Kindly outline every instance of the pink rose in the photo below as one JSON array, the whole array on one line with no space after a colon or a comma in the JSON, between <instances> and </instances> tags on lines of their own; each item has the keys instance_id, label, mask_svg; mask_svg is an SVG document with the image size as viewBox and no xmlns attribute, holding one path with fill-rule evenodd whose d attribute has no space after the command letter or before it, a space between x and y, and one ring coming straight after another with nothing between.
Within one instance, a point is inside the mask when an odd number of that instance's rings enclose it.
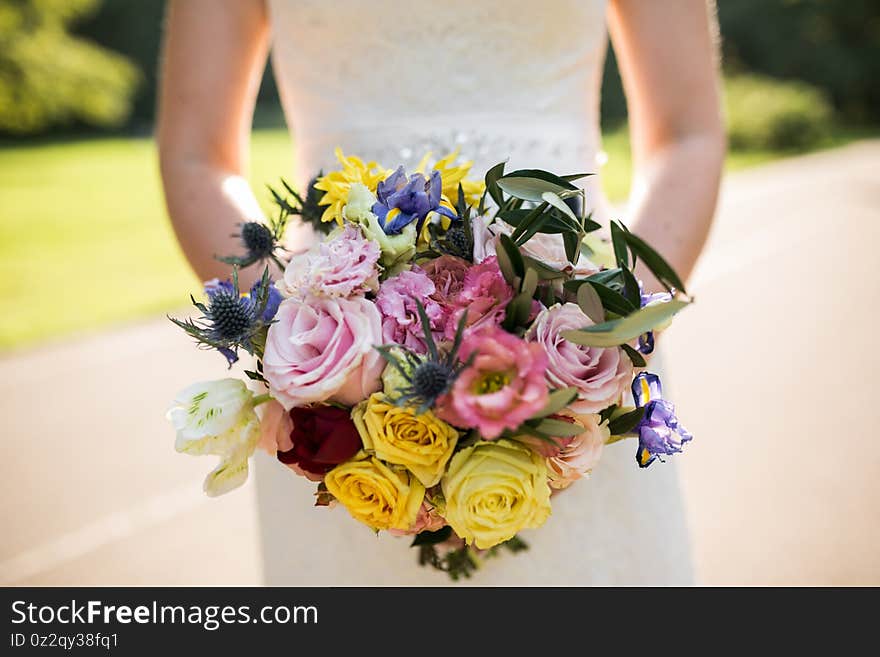
<instances>
[{"instance_id":1,"label":"pink rose","mask_svg":"<svg viewBox=\"0 0 880 657\"><path fill-rule=\"evenodd\" d=\"M460 351L460 359L466 362L473 355L473 362L460 373L449 392L438 400L437 415L454 426L477 428L485 439L495 439L506 429L513 429L545 407L548 396L548 388L544 380L547 358L540 345L526 342L496 326L490 326L479 331L465 334Z\"/></svg>"},{"instance_id":2,"label":"pink rose","mask_svg":"<svg viewBox=\"0 0 880 657\"><path fill-rule=\"evenodd\" d=\"M496 249L498 237L488 228L494 219L489 215L484 215L473 218L471 225L474 243L473 250L473 259L475 263L479 263L491 256L497 255Z\"/></svg>"},{"instance_id":3,"label":"pink rose","mask_svg":"<svg viewBox=\"0 0 880 657\"><path fill-rule=\"evenodd\" d=\"M576 266L571 264L566 255L563 239L560 234L553 234L537 233L520 247L522 253L556 270L580 277L589 276L599 271L600 267L581 255L578 259ZM488 230L497 236L503 234L511 235L514 229L508 223L497 220L489 226ZM495 253L495 242L488 242L487 252Z\"/></svg>"},{"instance_id":4,"label":"pink rose","mask_svg":"<svg viewBox=\"0 0 880 657\"><path fill-rule=\"evenodd\" d=\"M437 531L446 525L446 521L439 513L436 508L427 501L423 501L418 513L417 517L412 526L406 530L392 529L388 530L390 534L400 536L417 534L423 531Z\"/></svg>"},{"instance_id":5,"label":"pink rose","mask_svg":"<svg viewBox=\"0 0 880 657\"><path fill-rule=\"evenodd\" d=\"M439 304L430 297L436 292L435 285L425 272L415 265L412 270L406 271L386 280L382 285L376 298L376 305L382 315L382 334L384 342L404 345L415 353L422 354L427 352L423 329L417 308L417 301L421 302L428 317L435 339L440 339L445 313Z\"/></svg>"},{"instance_id":6,"label":"pink rose","mask_svg":"<svg viewBox=\"0 0 880 657\"><path fill-rule=\"evenodd\" d=\"M260 429L261 433L258 446L274 458L278 451L289 451L292 447L291 433L294 427L288 412L279 402L274 399L256 407L260 420Z\"/></svg>"},{"instance_id":7,"label":"pink rose","mask_svg":"<svg viewBox=\"0 0 880 657\"><path fill-rule=\"evenodd\" d=\"M293 256L285 271L283 280L278 286L286 296L306 297L310 295L336 297L346 297L378 289L378 275L377 264L380 254L380 247L375 241L366 239L357 227L350 224L333 236L318 243L311 249Z\"/></svg>"},{"instance_id":8,"label":"pink rose","mask_svg":"<svg viewBox=\"0 0 880 657\"><path fill-rule=\"evenodd\" d=\"M264 375L269 382L271 394L287 409L316 402L333 401L352 406L381 388L380 376L386 362L374 347L382 343L382 318L374 303L362 297L342 298L312 297L307 301L295 298L286 299L280 306L274 322L269 328L263 361Z\"/></svg>"},{"instance_id":9,"label":"pink rose","mask_svg":"<svg viewBox=\"0 0 880 657\"><path fill-rule=\"evenodd\" d=\"M498 265L496 256L490 256L478 264L471 266L465 275L460 293L454 301L445 329L445 335L448 340L454 338L462 314L467 313L466 326L473 331L489 326L500 324L504 320L506 307L514 295L514 290L506 281Z\"/></svg>"},{"instance_id":10,"label":"pink rose","mask_svg":"<svg viewBox=\"0 0 880 657\"><path fill-rule=\"evenodd\" d=\"M593 325L594 323L576 304L567 303L563 305L558 304L541 312L526 334L526 339L540 346L549 359L546 378L551 388L575 387L578 392L578 399L570 405L572 411L579 414L596 413L617 402L632 381L632 363L619 347L600 348L577 345L562 338L561 332Z\"/></svg>"},{"instance_id":11,"label":"pink rose","mask_svg":"<svg viewBox=\"0 0 880 657\"><path fill-rule=\"evenodd\" d=\"M562 448L558 453L547 458L547 463L549 478L549 484L552 488L559 489L565 488L578 479L586 475L593 469L600 459L603 448L610 435L607 423L601 425L599 414L577 415L564 410L562 414L584 428L583 433L563 440Z\"/></svg>"}]
</instances>

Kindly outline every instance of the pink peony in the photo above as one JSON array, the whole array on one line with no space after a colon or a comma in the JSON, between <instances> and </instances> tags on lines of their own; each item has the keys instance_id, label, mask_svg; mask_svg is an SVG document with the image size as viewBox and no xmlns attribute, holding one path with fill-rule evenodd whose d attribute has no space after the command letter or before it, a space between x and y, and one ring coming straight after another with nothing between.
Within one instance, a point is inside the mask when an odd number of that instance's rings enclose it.
<instances>
[{"instance_id":1,"label":"pink peony","mask_svg":"<svg viewBox=\"0 0 880 657\"><path fill-rule=\"evenodd\" d=\"M607 424L600 424L599 414L577 415L563 410L563 414L584 428L584 432L574 437L563 439L562 448L558 453L547 458L547 463L549 478L549 484L552 488L559 489L565 488L578 479L586 475L593 469L600 459L603 448L610 435Z\"/></svg>"},{"instance_id":2,"label":"pink peony","mask_svg":"<svg viewBox=\"0 0 880 657\"><path fill-rule=\"evenodd\" d=\"M473 331L489 326L500 324L505 316L505 308L514 296L514 290L506 281L498 265L496 256L490 256L478 264L471 266L465 275L460 293L454 301L445 328L445 336L449 339L453 339L462 314L467 313L466 326Z\"/></svg>"},{"instance_id":3,"label":"pink peony","mask_svg":"<svg viewBox=\"0 0 880 657\"><path fill-rule=\"evenodd\" d=\"M269 328L263 361L265 378L269 381L271 394L287 409L316 402L333 401L352 406L381 388L380 378L385 362L374 346L382 343L382 318L374 303L362 297L344 298L313 297L307 301L295 298L286 299L280 306L274 322Z\"/></svg>"},{"instance_id":4,"label":"pink peony","mask_svg":"<svg viewBox=\"0 0 880 657\"><path fill-rule=\"evenodd\" d=\"M543 408L547 402L548 390L544 378L544 372L547 366L547 358L540 345L526 342L496 326L489 326L479 331L466 334L461 346L460 359L465 362L473 355L473 363L461 372L449 392L438 400L438 416L455 426L477 428L485 439L496 439L504 429L514 429Z\"/></svg>"},{"instance_id":5,"label":"pink peony","mask_svg":"<svg viewBox=\"0 0 880 657\"><path fill-rule=\"evenodd\" d=\"M416 300L421 302L429 319L435 339L439 339L444 322L445 313L439 304L431 298L437 288L425 272L415 265L412 270L404 271L383 283L376 298L376 305L382 315L382 334L384 342L404 345L416 353L423 354L427 352L427 346L424 339L424 332L418 312Z\"/></svg>"},{"instance_id":6,"label":"pink peony","mask_svg":"<svg viewBox=\"0 0 880 657\"><path fill-rule=\"evenodd\" d=\"M596 413L617 402L632 381L632 363L619 347L600 348L577 345L564 339L560 334L566 330L586 327L595 324L576 304L568 303L562 305L558 304L541 312L526 334L526 339L538 345L545 351L549 361L546 376L547 381L552 388L576 387L579 397L570 406L571 410L579 414Z\"/></svg>"},{"instance_id":7,"label":"pink peony","mask_svg":"<svg viewBox=\"0 0 880 657\"><path fill-rule=\"evenodd\" d=\"M293 256L285 271L283 280L277 286L286 296L305 297L310 295L334 297L347 297L378 289L378 273L377 264L380 254L380 246L374 241L366 239L356 226L350 224L333 236L318 243L311 249Z\"/></svg>"}]
</instances>

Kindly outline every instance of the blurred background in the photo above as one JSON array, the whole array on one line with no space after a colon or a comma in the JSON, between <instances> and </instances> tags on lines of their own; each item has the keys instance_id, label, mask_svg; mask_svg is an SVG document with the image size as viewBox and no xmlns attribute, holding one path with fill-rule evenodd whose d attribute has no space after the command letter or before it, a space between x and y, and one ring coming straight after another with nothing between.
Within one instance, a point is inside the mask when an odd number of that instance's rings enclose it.
<instances>
[{"instance_id":1,"label":"blurred background","mask_svg":"<svg viewBox=\"0 0 880 657\"><path fill-rule=\"evenodd\" d=\"M0 584L243 584L261 581L254 484L218 500L203 498L200 483L210 463L176 455L163 411L174 393L195 379L223 377L222 359L198 351L162 315L184 311L189 292L200 289L174 241L162 200L152 132L164 0L0 0L0 413L2 421L0 496ZM699 578L705 584L880 584L880 458L871 429L874 380L880 361L873 344L880 297L880 267L872 247L880 241L880 8L874 0L718 0L730 150L716 225L690 288L698 299L664 338L675 402L696 439L677 463L685 485ZM270 71L266 73L254 122L251 180L256 190L290 173L293 152ZM603 91L604 185L612 201L625 202L631 173L626 108L612 51L608 53Z\"/></svg>"}]
</instances>

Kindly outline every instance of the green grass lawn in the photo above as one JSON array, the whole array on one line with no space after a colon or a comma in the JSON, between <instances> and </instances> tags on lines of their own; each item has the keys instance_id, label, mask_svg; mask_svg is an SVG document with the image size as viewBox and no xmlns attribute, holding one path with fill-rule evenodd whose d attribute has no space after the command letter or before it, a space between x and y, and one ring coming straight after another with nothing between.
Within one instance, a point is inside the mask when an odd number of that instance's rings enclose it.
<instances>
[{"instance_id":1,"label":"green grass lawn","mask_svg":"<svg viewBox=\"0 0 880 657\"><path fill-rule=\"evenodd\" d=\"M163 205L154 144L148 139L94 139L25 146L0 146L0 294L4 310L0 316L0 351L134 319L155 315L186 305L189 292L198 292L199 284L185 262L173 236ZM262 129L255 131L252 144L252 180L259 197L265 202L264 184L291 174L292 148L285 129ZM605 136L608 163L603 170L603 183L611 200L624 200L629 186L631 164L627 132L621 128ZM730 155L729 168L735 169L771 159L779 154L761 152Z\"/></svg>"}]
</instances>

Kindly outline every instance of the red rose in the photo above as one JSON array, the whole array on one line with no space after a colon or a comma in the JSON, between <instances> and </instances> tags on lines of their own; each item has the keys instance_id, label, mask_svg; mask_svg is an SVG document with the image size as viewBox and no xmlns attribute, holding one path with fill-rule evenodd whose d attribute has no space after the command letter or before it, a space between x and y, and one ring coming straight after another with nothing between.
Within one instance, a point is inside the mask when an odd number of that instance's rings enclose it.
<instances>
[{"instance_id":1,"label":"red rose","mask_svg":"<svg viewBox=\"0 0 880 657\"><path fill-rule=\"evenodd\" d=\"M277 452L277 458L281 462L302 470L307 475L323 476L335 466L348 460L356 454L362 447L361 439L348 410L332 406L317 406L292 408L289 413L293 424L291 439L293 446L290 450Z\"/></svg>"}]
</instances>

